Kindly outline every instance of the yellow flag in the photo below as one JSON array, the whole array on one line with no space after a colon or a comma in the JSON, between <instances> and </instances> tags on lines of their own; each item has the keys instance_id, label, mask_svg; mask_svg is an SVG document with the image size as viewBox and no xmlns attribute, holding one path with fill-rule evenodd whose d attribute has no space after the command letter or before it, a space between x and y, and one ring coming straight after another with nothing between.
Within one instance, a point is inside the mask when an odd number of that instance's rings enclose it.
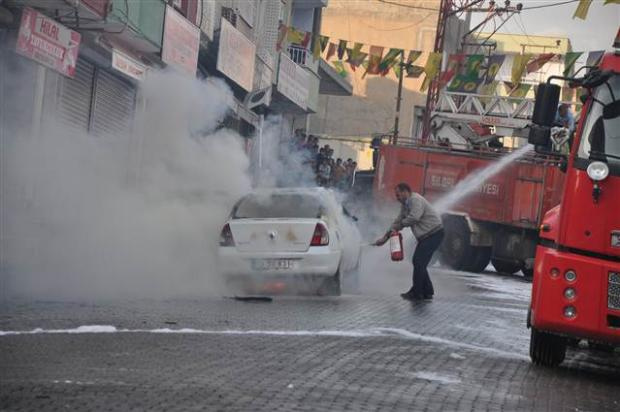
<instances>
[{"instance_id":1,"label":"yellow flag","mask_svg":"<svg viewBox=\"0 0 620 412\"><path fill-rule=\"evenodd\" d=\"M527 54L515 55L514 57L511 75L511 79L512 83L516 85L520 83L524 72L530 59L531 59L532 55L531 53L525 53Z\"/></svg>"},{"instance_id":2,"label":"yellow flag","mask_svg":"<svg viewBox=\"0 0 620 412\"><path fill-rule=\"evenodd\" d=\"M573 16L573 19L578 18L585 20L587 16L588 12L593 0L579 0L579 3L577 8Z\"/></svg>"},{"instance_id":3,"label":"yellow flag","mask_svg":"<svg viewBox=\"0 0 620 412\"><path fill-rule=\"evenodd\" d=\"M430 85L432 81L436 76L439 72L441 64L442 57L442 53L433 52L429 54L424 70L426 76L421 87L420 91L426 91Z\"/></svg>"}]
</instances>

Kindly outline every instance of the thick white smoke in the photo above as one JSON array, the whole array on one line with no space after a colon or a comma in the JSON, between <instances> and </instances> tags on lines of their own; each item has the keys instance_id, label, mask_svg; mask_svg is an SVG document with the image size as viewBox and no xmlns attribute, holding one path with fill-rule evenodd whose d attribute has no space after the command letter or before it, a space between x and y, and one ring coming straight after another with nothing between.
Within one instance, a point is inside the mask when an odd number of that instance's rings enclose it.
<instances>
[{"instance_id":1,"label":"thick white smoke","mask_svg":"<svg viewBox=\"0 0 620 412\"><path fill-rule=\"evenodd\" d=\"M122 137L97 137L70 133L57 124L40 136L24 133L2 148L5 162L2 190L5 239L3 245L4 283L9 295L76 299L87 298L165 297L183 295L201 295L220 292L220 280L214 270L220 228L235 200L251 189L247 171L249 164L240 136L230 130L216 128L228 110L225 101L230 92L220 84L203 82L173 73L151 72L141 87L144 109L137 119L134 132Z\"/></svg>"}]
</instances>

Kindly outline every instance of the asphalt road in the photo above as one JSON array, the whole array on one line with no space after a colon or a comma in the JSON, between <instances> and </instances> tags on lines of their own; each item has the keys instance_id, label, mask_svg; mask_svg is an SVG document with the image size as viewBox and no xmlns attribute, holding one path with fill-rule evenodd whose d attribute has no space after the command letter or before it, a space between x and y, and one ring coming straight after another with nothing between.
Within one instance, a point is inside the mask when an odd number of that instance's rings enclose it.
<instances>
[{"instance_id":1,"label":"asphalt road","mask_svg":"<svg viewBox=\"0 0 620 412\"><path fill-rule=\"evenodd\" d=\"M479 275L432 268L437 296L432 302L409 303L397 295L410 286L409 263L387 263L382 258L384 251L373 249L365 252L361 293L334 297L276 297L271 303L238 301L216 296L166 300L48 302L10 299L0 302L0 410L232 410L255 411L365 410L620 411L620 354L570 350L566 362L558 369L534 367L528 359L529 334L525 322L531 284L518 277L501 276L491 272Z\"/></svg>"}]
</instances>

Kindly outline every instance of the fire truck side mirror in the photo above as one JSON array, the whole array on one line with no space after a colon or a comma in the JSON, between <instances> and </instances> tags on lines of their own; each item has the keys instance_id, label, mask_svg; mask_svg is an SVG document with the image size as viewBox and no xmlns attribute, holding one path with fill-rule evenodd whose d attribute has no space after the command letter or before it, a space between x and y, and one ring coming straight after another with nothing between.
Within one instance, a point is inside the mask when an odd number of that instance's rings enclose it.
<instances>
[{"instance_id":1,"label":"fire truck side mirror","mask_svg":"<svg viewBox=\"0 0 620 412\"><path fill-rule=\"evenodd\" d=\"M534 109L531 122L537 125L550 127L553 125L557 112L561 88L557 85L548 83L541 83L538 87L536 94Z\"/></svg>"},{"instance_id":2,"label":"fire truck side mirror","mask_svg":"<svg viewBox=\"0 0 620 412\"><path fill-rule=\"evenodd\" d=\"M550 146L550 137L551 131L550 127L544 126L540 126L533 123L530 127L528 137L528 143L529 143L538 147L545 147Z\"/></svg>"},{"instance_id":3,"label":"fire truck side mirror","mask_svg":"<svg viewBox=\"0 0 620 412\"><path fill-rule=\"evenodd\" d=\"M561 90L560 86L548 83L540 83L536 93L536 97L532 119L532 123L528 137L528 142L542 149L550 146L550 130L555 120L558 107L559 99Z\"/></svg>"}]
</instances>

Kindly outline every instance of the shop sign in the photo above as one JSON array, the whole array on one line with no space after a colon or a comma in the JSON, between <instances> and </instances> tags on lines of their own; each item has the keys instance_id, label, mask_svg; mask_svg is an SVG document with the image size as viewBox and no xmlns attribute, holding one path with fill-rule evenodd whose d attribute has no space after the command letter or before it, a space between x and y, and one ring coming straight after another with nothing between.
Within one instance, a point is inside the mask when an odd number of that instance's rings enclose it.
<instances>
[{"instance_id":1,"label":"shop sign","mask_svg":"<svg viewBox=\"0 0 620 412\"><path fill-rule=\"evenodd\" d=\"M162 60L168 64L179 68L191 75L195 77L197 66L200 41L200 29L187 20L184 16L169 6L166 6L162 52Z\"/></svg>"},{"instance_id":2,"label":"shop sign","mask_svg":"<svg viewBox=\"0 0 620 412\"><path fill-rule=\"evenodd\" d=\"M144 79L147 68L145 65L125 54L116 49L113 49L112 58L112 67L117 70L134 79L141 81Z\"/></svg>"},{"instance_id":3,"label":"shop sign","mask_svg":"<svg viewBox=\"0 0 620 412\"><path fill-rule=\"evenodd\" d=\"M26 6L23 11L16 47L17 53L36 61L69 77L73 77L75 73L81 36L78 32L69 29L52 19Z\"/></svg>"},{"instance_id":4,"label":"shop sign","mask_svg":"<svg viewBox=\"0 0 620 412\"><path fill-rule=\"evenodd\" d=\"M307 108L307 103L309 95L308 85L309 81L309 73L302 67L293 62L285 53L281 53L278 73L277 90L282 94L304 110Z\"/></svg>"},{"instance_id":5,"label":"shop sign","mask_svg":"<svg viewBox=\"0 0 620 412\"><path fill-rule=\"evenodd\" d=\"M224 18L222 18L221 23L220 39L216 69L225 75L247 91L252 90L255 67L256 45L246 37Z\"/></svg>"}]
</instances>

